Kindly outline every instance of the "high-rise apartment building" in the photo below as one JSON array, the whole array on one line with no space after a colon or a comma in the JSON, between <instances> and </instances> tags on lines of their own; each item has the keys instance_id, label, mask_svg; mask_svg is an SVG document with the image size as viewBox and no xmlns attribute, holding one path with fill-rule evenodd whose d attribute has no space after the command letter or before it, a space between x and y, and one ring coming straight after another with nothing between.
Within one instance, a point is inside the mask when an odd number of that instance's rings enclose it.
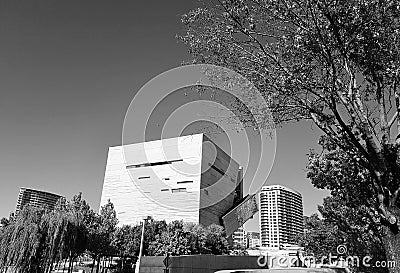
<instances>
[{"instance_id":1,"label":"high-rise apartment building","mask_svg":"<svg viewBox=\"0 0 400 273\"><path fill-rule=\"evenodd\" d=\"M258 232L248 232L246 233L247 237L247 248L252 249L259 247L260 247L260 233Z\"/></svg>"},{"instance_id":2,"label":"high-rise apartment building","mask_svg":"<svg viewBox=\"0 0 400 273\"><path fill-rule=\"evenodd\" d=\"M17 202L16 209L16 214L18 214L22 209L25 205L29 204L30 206L40 208L38 207L44 208L53 209L57 202L60 198L63 198L63 196L43 191L21 187L20 190Z\"/></svg>"},{"instance_id":3,"label":"high-rise apartment building","mask_svg":"<svg viewBox=\"0 0 400 273\"><path fill-rule=\"evenodd\" d=\"M235 231L232 235L233 243L233 247L236 249L246 249L247 243L246 231L245 231L243 227L240 227L239 229Z\"/></svg>"},{"instance_id":4,"label":"high-rise apartment building","mask_svg":"<svg viewBox=\"0 0 400 273\"><path fill-rule=\"evenodd\" d=\"M113 147L109 149L101 200L101 205L105 204L109 198L113 202L120 224L136 224L149 215L157 220L164 220L168 221L179 220L201 224L205 226L213 223L222 225L222 216L234 209L243 199L242 171L238 163L203 134L192 135Z\"/></svg>"},{"instance_id":5,"label":"high-rise apartment building","mask_svg":"<svg viewBox=\"0 0 400 273\"><path fill-rule=\"evenodd\" d=\"M303 231L303 207L301 194L284 186L278 185L263 186L259 196L260 200L260 224L261 246L265 247L278 249L284 245L293 244L295 243L295 236Z\"/></svg>"}]
</instances>

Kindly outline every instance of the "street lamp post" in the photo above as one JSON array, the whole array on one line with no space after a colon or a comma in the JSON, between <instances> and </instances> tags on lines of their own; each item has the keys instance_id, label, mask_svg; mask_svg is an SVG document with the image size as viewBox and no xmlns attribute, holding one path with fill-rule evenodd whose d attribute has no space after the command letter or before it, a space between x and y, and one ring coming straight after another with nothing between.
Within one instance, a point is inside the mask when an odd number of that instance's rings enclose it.
<instances>
[{"instance_id":1,"label":"street lamp post","mask_svg":"<svg viewBox=\"0 0 400 273\"><path fill-rule=\"evenodd\" d=\"M143 219L142 226L142 231L141 236L140 247L139 254L137 262L135 269L135 273L139 273L140 267L140 263L143 250L144 241L144 237L145 225L147 221L151 219L150 215L149 217L148 215L147 217Z\"/></svg>"}]
</instances>

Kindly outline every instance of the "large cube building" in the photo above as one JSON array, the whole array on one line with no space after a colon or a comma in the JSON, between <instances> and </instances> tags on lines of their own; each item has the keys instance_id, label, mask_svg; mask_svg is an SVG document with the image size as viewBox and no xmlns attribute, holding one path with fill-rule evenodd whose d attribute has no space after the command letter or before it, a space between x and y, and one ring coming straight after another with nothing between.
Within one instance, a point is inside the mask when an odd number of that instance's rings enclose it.
<instances>
[{"instance_id":1,"label":"large cube building","mask_svg":"<svg viewBox=\"0 0 400 273\"><path fill-rule=\"evenodd\" d=\"M149 215L157 220L181 220L207 226L213 223L222 225L221 217L243 198L243 184L239 164L203 134L192 135L114 147L109 148L101 201L101 205L105 204L109 198L114 205L120 224L136 224Z\"/></svg>"}]
</instances>

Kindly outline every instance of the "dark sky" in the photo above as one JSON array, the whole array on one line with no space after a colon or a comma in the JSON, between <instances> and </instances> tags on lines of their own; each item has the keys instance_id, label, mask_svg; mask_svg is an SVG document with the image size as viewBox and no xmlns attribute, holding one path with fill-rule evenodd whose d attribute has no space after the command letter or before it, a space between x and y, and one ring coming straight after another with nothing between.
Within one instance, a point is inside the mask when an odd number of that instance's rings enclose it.
<instances>
[{"instance_id":1,"label":"dark sky","mask_svg":"<svg viewBox=\"0 0 400 273\"><path fill-rule=\"evenodd\" d=\"M15 207L19 187L24 186L59 193L69 198L74 194L81 191L92 206L97 210L99 204L108 147L120 145L123 120L131 99L145 83L160 73L177 66L189 58L186 47L174 37L182 31L180 16L198 5L197 1L182 0L158 1L84 0L42 0L34 1L0 0L0 151L0 217L7 216ZM306 154L315 144L319 132L307 122L284 127L278 131L277 158L268 183L284 184L303 193L305 214L311 214L326 193L313 189L305 175Z\"/></svg>"}]
</instances>

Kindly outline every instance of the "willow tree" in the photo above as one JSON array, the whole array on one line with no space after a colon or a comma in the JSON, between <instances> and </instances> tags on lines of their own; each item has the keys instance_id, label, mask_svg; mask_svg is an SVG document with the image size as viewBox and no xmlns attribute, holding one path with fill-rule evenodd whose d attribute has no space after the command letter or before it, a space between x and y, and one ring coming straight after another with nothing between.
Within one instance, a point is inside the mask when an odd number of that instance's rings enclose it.
<instances>
[{"instance_id":1,"label":"willow tree","mask_svg":"<svg viewBox=\"0 0 400 273\"><path fill-rule=\"evenodd\" d=\"M67 272L72 272L72 260L83 253L86 247L87 235L87 224L85 221L85 214L92 211L84 199L83 201L81 194L77 194L68 202L61 198L53 210L49 213L45 220L48 224L46 238L46 254L45 258L47 267L50 273L54 264L63 260L66 262L69 258L68 268Z\"/></svg>"},{"instance_id":2,"label":"willow tree","mask_svg":"<svg viewBox=\"0 0 400 273\"><path fill-rule=\"evenodd\" d=\"M397 0L217 0L184 15L182 20L187 32L179 38L187 45L195 63L210 63L231 68L249 79L270 103L270 109L277 124L301 120L311 120L320 128L324 135L330 139L360 167L371 175L370 190L374 197L368 206L372 213L380 217L380 224L384 231L383 243L389 260L400 260L399 208L400 188L400 93L399 85L400 6ZM400 272L399 266L390 272Z\"/></svg>"},{"instance_id":3,"label":"willow tree","mask_svg":"<svg viewBox=\"0 0 400 273\"><path fill-rule=\"evenodd\" d=\"M73 259L82 254L86 247L86 238L87 232L85 218L86 212L91 210L79 194L66 204L64 200L59 201L54 210L32 207L28 205L24 207L12 221L6 226L0 230L0 270L9 267L14 268L15 272L40 273L51 272L54 263L69 259L68 273L73 271L71 265Z\"/></svg>"},{"instance_id":4,"label":"willow tree","mask_svg":"<svg viewBox=\"0 0 400 273\"><path fill-rule=\"evenodd\" d=\"M18 272L40 273L45 271L47 269L46 256L46 250L47 246L46 242L47 226L47 221L45 220L47 212L48 211L27 206L18 214L15 220L5 227L5 229L1 232L0 243L0 268L6 268L10 266Z\"/></svg>"}]
</instances>

